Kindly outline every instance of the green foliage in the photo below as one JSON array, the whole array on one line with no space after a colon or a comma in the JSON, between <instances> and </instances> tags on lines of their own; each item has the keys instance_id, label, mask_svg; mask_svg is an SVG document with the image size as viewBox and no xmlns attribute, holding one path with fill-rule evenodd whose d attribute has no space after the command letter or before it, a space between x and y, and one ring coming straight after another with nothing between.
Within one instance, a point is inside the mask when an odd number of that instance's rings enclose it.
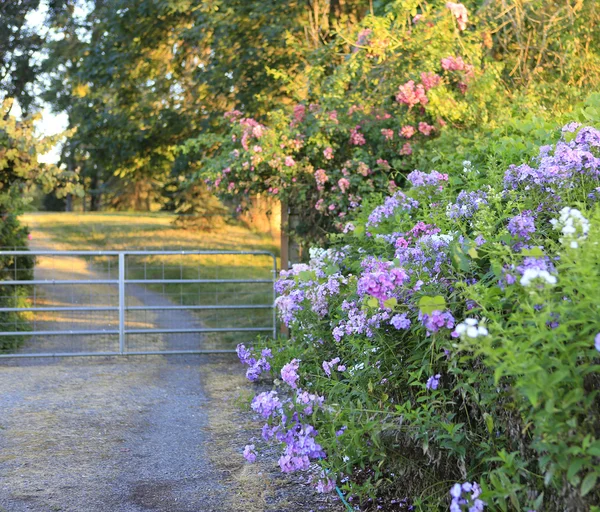
<instances>
[{"instance_id":1,"label":"green foliage","mask_svg":"<svg viewBox=\"0 0 600 512\"><path fill-rule=\"evenodd\" d=\"M59 195L77 191L77 186L72 180L74 176L53 166L45 166L38 163L37 156L47 151L53 141L49 140L42 141L35 137L33 125L34 117L20 121L9 115L11 102L5 102L0 109L0 248L7 249L23 248L27 246L27 229L19 224L17 217L22 211L27 190L36 185L46 192L56 190ZM29 257L20 257L17 265L14 257L0 257L0 281L6 279L30 279L33 267L33 259ZM0 305L7 307L15 307L22 304L27 290L23 287L0 287ZM19 324L10 322L16 315L13 313L0 313L0 323L6 327ZM0 350L14 347L17 341L2 336L0 340ZM15 274L14 267L24 270Z\"/></svg>"},{"instance_id":2,"label":"green foliage","mask_svg":"<svg viewBox=\"0 0 600 512\"><path fill-rule=\"evenodd\" d=\"M382 505L404 496L419 510L440 510L448 506L452 482L480 482L489 510L544 510L549 511L592 510L599 504L600 410L600 324L598 320L600 217L600 131L570 125L560 134L550 125L532 121L498 132L443 164L448 176L431 173L429 186L414 175L407 197L420 202L418 207L401 195L384 207L365 206L352 222L353 231L332 237L330 251L314 251L310 265L301 265L282 275L278 302L281 316L291 326L292 338L273 343L273 372L278 378L282 367L292 359L300 360L298 387L324 397L324 406L305 419L320 432L315 438L328 455L320 463L345 491L365 503L369 496ZM594 112L599 96L593 95L575 109L575 114L600 127L600 119ZM589 230L572 220L575 231L571 234L561 219L574 207L589 223ZM544 141L534 159L527 137ZM340 360L327 372L324 365L335 358ZM280 394L290 392L276 380ZM522 223L521 215L533 219L531 224ZM567 172L558 182L554 172ZM471 334L466 320L477 325ZM579 156L589 163L578 168ZM582 134L591 133L589 146ZM547 144L561 138L556 147ZM545 268L547 279L537 272Z\"/></svg>"}]
</instances>

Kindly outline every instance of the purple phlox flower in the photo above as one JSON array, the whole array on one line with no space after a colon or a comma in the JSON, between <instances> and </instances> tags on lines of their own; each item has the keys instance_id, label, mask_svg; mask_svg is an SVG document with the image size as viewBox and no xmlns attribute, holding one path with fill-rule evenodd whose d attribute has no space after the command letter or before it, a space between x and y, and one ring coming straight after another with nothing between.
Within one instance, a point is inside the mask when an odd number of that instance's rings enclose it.
<instances>
[{"instance_id":1,"label":"purple phlox flower","mask_svg":"<svg viewBox=\"0 0 600 512\"><path fill-rule=\"evenodd\" d=\"M582 126L581 123L577 122L571 122L562 127L562 133L574 133L578 128Z\"/></svg>"},{"instance_id":2,"label":"purple phlox flower","mask_svg":"<svg viewBox=\"0 0 600 512\"><path fill-rule=\"evenodd\" d=\"M252 354L250 350L246 348L244 344L238 344L236 348L236 351L239 359L242 364L252 364L256 361L252 358Z\"/></svg>"},{"instance_id":3,"label":"purple phlox flower","mask_svg":"<svg viewBox=\"0 0 600 512\"><path fill-rule=\"evenodd\" d=\"M282 471L286 473L301 470L306 470L310 465L310 459L316 459L325 458L326 455L322 448L315 440L317 432L311 425L302 425L298 424L283 435L278 436L278 440L286 444L284 453L279 460L279 464Z\"/></svg>"},{"instance_id":4,"label":"purple phlox flower","mask_svg":"<svg viewBox=\"0 0 600 512\"><path fill-rule=\"evenodd\" d=\"M265 424L262 428L261 434L264 440L268 441L273 438L278 431L279 430L279 426L275 426L273 427L268 424Z\"/></svg>"},{"instance_id":5,"label":"purple phlox flower","mask_svg":"<svg viewBox=\"0 0 600 512\"><path fill-rule=\"evenodd\" d=\"M438 171L433 171L429 173L425 173L418 170L415 170L408 174L406 178L411 184L413 188L416 188L428 186L438 186L442 189L442 182L448 182L448 174L439 173Z\"/></svg>"},{"instance_id":6,"label":"purple phlox flower","mask_svg":"<svg viewBox=\"0 0 600 512\"><path fill-rule=\"evenodd\" d=\"M306 290L306 297L311 301L311 309L322 318L326 316L329 312L329 307L328 298L339 294L341 284L344 284L348 281L340 274L334 274L336 275L329 276L326 282L312 287Z\"/></svg>"},{"instance_id":7,"label":"purple phlox flower","mask_svg":"<svg viewBox=\"0 0 600 512\"><path fill-rule=\"evenodd\" d=\"M292 362L285 364L281 370L281 374L282 380L295 389L297 385L299 378L297 371L299 367L299 360L293 358Z\"/></svg>"},{"instance_id":8,"label":"purple phlox flower","mask_svg":"<svg viewBox=\"0 0 600 512\"><path fill-rule=\"evenodd\" d=\"M455 203L448 204L446 214L450 219L468 218L472 218L475 213L479 210L482 205L488 204L487 199L487 193L481 190L468 192L463 190L458 195Z\"/></svg>"},{"instance_id":9,"label":"purple phlox flower","mask_svg":"<svg viewBox=\"0 0 600 512\"><path fill-rule=\"evenodd\" d=\"M406 313L401 313L403 314L398 314L393 316L390 321L391 325L397 329L399 330L403 329L407 329L410 327L411 323L410 319L408 319Z\"/></svg>"},{"instance_id":10,"label":"purple phlox flower","mask_svg":"<svg viewBox=\"0 0 600 512\"><path fill-rule=\"evenodd\" d=\"M450 509L451 512L463 512L464 510L468 510L468 512L483 512L486 505L486 503L479 499L481 492L480 486L475 482L472 483L466 482L462 484L457 483L453 485L450 491L451 500Z\"/></svg>"},{"instance_id":11,"label":"purple phlox flower","mask_svg":"<svg viewBox=\"0 0 600 512\"><path fill-rule=\"evenodd\" d=\"M392 217L400 210L409 211L413 209L418 208L419 204L416 200L409 198L403 193L401 191L397 191L391 196L385 199L383 204L373 209L373 210L369 216L366 226L369 227L371 226L376 227L385 219Z\"/></svg>"},{"instance_id":12,"label":"purple phlox flower","mask_svg":"<svg viewBox=\"0 0 600 512\"><path fill-rule=\"evenodd\" d=\"M244 449L243 454L244 457L248 462L253 463L256 461L256 455L255 446L256 445L252 444L250 445L246 445Z\"/></svg>"},{"instance_id":13,"label":"purple phlox flower","mask_svg":"<svg viewBox=\"0 0 600 512\"><path fill-rule=\"evenodd\" d=\"M323 361L322 366L324 371L328 377L331 375L331 370L333 366L340 362L340 358L339 357L335 357L335 358L328 362L329 361Z\"/></svg>"},{"instance_id":14,"label":"purple phlox flower","mask_svg":"<svg viewBox=\"0 0 600 512\"><path fill-rule=\"evenodd\" d=\"M600 333L597 333L595 337L595 345L594 343L595 348L599 353L600 351Z\"/></svg>"},{"instance_id":15,"label":"purple phlox flower","mask_svg":"<svg viewBox=\"0 0 600 512\"><path fill-rule=\"evenodd\" d=\"M327 478L324 480L319 480L316 487L317 492L322 493L328 493L332 492L335 488L335 480L329 479L331 478Z\"/></svg>"},{"instance_id":16,"label":"purple phlox flower","mask_svg":"<svg viewBox=\"0 0 600 512\"><path fill-rule=\"evenodd\" d=\"M435 390L438 389L441 376L440 374L435 374L437 375L431 376L429 377L426 384L426 389L431 389Z\"/></svg>"},{"instance_id":17,"label":"purple phlox flower","mask_svg":"<svg viewBox=\"0 0 600 512\"><path fill-rule=\"evenodd\" d=\"M358 281L357 288L357 292L359 296L369 295L378 299L382 302L393 296L394 290L404 284L409 280L409 276L404 269L397 267L393 267L392 261L380 264L379 269L363 273Z\"/></svg>"},{"instance_id":18,"label":"purple phlox flower","mask_svg":"<svg viewBox=\"0 0 600 512\"><path fill-rule=\"evenodd\" d=\"M270 363L266 360L273 357L270 349L263 349L261 353L261 358L257 359L252 356L252 349L247 349L243 344L239 344L236 349L239 358L242 364L245 364L249 366L246 373L246 377L253 382L257 380L263 371L264 372L269 371L271 368Z\"/></svg>"},{"instance_id":19,"label":"purple phlox flower","mask_svg":"<svg viewBox=\"0 0 600 512\"><path fill-rule=\"evenodd\" d=\"M418 317L422 324L427 330L427 336L437 332L442 328L446 328L450 329L454 327L455 322L454 318L450 312L446 311L443 312L435 309L430 315L420 312Z\"/></svg>"},{"instance_id":20,"label":"purple phlox flower","mask_svg":"<svg viewBox=\"0 0 600 512\"><path fill-rule=\"evenodd\" d=\"M304 391L298 390L296 397L296 403L300 405L306 405L302 412L304 415L308 415L312 414L314 408L318 409L322 407L324 402L324 397Z\"/></svg>"},{"instance_id":21,"label":"purple phlox flower","mask_svg":"<svg viewBox=\"0 0 600 512\"><path fill-rule=\"evenodd\" d=\"M536 231L535 224L535 217L529 209L511 218L508 224L508 230L513 236L517 236L528 241L530 239L532 234Z\"/></svg>"},{"instance_id":22,"label":"purple phlox flower","mask_svg":"<svg viewBox=\"0 0 600 512\"><path fill-rule=\"evenodd\" d=\"M276 391L271 391L267 392L263 392L258 395L252 400L251 407L254 411L260 414L265 418L270 418L275 412L280 412L282 408L282 404Z\"/></svg>"},{"instance_id":23,"label":"purple phlox flower","mask_svg":"<svg viewBox=\"0 0 600 512\"><path fill-rule=\"evenodd\" d=\"M275 305L282 320L288 328L295 319L295 314L305 308L299 304L304 300L305 296L304 291L300 290L293 290L288 294L277 297L275 301Z\"/></svg>"},{"instance_id":24,"label":"purple phlox flower","mask_svg":"<svg viewBox=\"0 0 600 512\"><path fill-rule=\"evenodd\" d=\"M590 146L595 147L600 147L600 130L590 126L587 126L580 129L576 137L575 142L580 145Z\"/></svg>"}]
</instances>

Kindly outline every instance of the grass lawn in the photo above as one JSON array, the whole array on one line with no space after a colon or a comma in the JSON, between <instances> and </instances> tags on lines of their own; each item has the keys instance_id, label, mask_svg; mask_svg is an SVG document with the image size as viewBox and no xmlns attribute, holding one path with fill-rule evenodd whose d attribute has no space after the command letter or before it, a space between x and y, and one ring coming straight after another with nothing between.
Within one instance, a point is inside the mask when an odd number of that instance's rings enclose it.
<instances>
[{"instance_id":1,"label":"grass lawn","mask_svg":"<svg viewBox=\"0 0 600 512\"><path fill-rule=\"evenodd\" d=\"M123 213L27 213L20 218L32 231L32 247L51 248L55 250L182 250L270 251L277 255L279 250L276 239L267 234L258 233L239 225L227 225L209 232L177 227L173 223L176 216L169 214ZM127 257L126 279L272 279L272 258L264 256L223 255L213 256L175 256ZM190 283L186 284L149 284L148 288L169 298L174 304L195 305L213 305L270 304L272 300L272 285L268 283L251 284L227 283ZM202 310L193 312L206 327L266 327L271 325L271 311L267 309L249 309L245 310ZM108 273L114 280L118 275L117 259L113 257L94 257L89 259L93 267ZM255 334L208 334L213 342L217 338L229 345L243 338L252 339ZM146 311L128 311L128 322L144 323Z\"/></svg>"}]
</instances>

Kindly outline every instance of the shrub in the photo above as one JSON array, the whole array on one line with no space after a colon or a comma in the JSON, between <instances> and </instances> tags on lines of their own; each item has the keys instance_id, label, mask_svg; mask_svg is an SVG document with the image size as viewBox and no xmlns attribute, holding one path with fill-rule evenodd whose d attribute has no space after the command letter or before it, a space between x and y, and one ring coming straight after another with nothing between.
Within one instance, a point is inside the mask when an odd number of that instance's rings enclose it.
<instances>
[{"instance_id":1,"label":"shrub","mask_svg":"<svg viewBox=\"0 0 600 512\"><path fill-rule=\"evenodd\" d=\"M291 339L273 342L259 355L240 347L240 359L248 365L252 381L265 371L277 376L274 389L255 398L251 407L267 420L261 437L285 447L280 462L283 471L301 470L316 462L323 470L317 487L330 492L336 484L366 507L412 505L417 510L482 510L485 503L492 510L598 510L600 466L600 324L597 305L600 286L600 130L571 122L564 127L555 145L542 145L527 163L506 166L495 159L482 163L465 162L450 173L413 171L406 177L410 187L364 209L344 227L345 234L332 235L330 250L312 250L311 261L283 273L277 284L279 317L291 328ZM249 458L256 456L257 440Z\"/></svg>"}]
</instances>

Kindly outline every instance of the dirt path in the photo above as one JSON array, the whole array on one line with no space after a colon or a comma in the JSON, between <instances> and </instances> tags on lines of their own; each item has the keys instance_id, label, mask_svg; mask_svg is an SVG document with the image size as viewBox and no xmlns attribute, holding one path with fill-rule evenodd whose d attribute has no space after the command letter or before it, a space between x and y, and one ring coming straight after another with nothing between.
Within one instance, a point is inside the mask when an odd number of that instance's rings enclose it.
<instances>
[{"instance_id":1,"label":"dirt path","mask_svg":"<svg viewBox=\"0 0 600 512\"><path fill-rule=\"evenodd\" d=\"M186 356L152 357L11 361L0 363L0 511L127 512L310 511L339 509L302 482L302 477L286 478L278 472L275 457L267 456L254 465L247 465L241 455L241 449L257 431L257 427L239 405L251 393L233 356ZM54 286L42 300L64 302L66 291ZM37 339L35 350L48 350L46 343L61 344L59 337ZM74 259L70 266L73 272L90 272ZM169 340L161 336L143 343L168 344ZM184 317L174 319L179 325L192 320ZM194 336L183 342L198 343L201 338ZM144 289L144 297L134 296L132 300L149 300ZM99 325L107 319L89 319Z\"/></svg>"}]
</instances>

